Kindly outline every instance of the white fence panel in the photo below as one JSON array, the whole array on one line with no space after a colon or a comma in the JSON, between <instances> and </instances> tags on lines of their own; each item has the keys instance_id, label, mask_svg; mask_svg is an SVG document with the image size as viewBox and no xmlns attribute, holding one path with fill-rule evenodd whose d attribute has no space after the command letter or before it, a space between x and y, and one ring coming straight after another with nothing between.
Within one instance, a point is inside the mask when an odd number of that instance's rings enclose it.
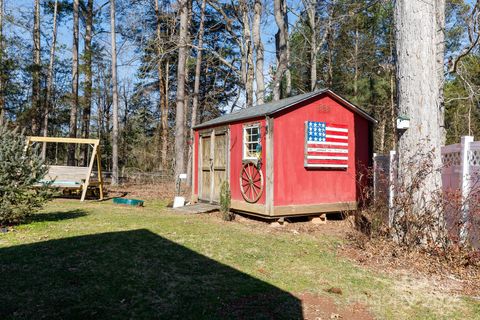
<instances>
[{"instance_id":1,"label":"white fence panel","mask_svg":"<svg viewBox=\"0 0 480 320\"><path fill-rule=\"evenodd\" d=\"M480 249L480 141L473 141L473 136L464 136L459 144L448 145L441 148L442 166L441 170L442 180L442 188L444 196L444 213L446 225L452 237L458 238L463 242L467 242ZM389 155L374 155L374 200L383 203L388 203L389 213L389 223L391 226L391 219L393 210L395 177L396 175L395 152L391 151Z\"/></svg>"},{"instance_id":2,"label":"white fence panel","mask_svg":"<svg viewBox=\"0 0 480 320\"><path fill-rule=\"evenodd\" d=\"M395 160L396 156L395 151L390 151L389 155L380 155L374 154L373 165L374 163L374 200L377 206L388 208L388 217L385 218L391 227L393 216L394 184L396 172Z\"/></svg>"}]
</instances>

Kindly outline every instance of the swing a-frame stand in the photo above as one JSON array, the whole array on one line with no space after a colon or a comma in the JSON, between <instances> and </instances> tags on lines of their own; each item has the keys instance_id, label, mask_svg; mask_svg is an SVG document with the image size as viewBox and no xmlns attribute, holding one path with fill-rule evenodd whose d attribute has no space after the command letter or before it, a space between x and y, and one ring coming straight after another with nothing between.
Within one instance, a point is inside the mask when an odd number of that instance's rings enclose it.
<instances>
[{"instance_id":1,"label":"swing a-frame stand","mask_svg":"<svg viewBox=\"0 0 480 320\"><path fill-rule=\"evenodd\" d=\"M93 148L88 167L70 166L61 166L55 165L49 166L49 170L43 182L53 181L51 187L62 189L65 191L81 191L81 201L84 201L87 194L88 189L98 189L98 196L101 201L103 198L103 181L101 167L101 162L100 143L99 139L64 138L54 137L42 137L32 136L27 138L27 147L34 143L57 143L89 145ZM95 163L97 167L98 178L94 182L91 177Z\"/></svg>"}]
</instances>

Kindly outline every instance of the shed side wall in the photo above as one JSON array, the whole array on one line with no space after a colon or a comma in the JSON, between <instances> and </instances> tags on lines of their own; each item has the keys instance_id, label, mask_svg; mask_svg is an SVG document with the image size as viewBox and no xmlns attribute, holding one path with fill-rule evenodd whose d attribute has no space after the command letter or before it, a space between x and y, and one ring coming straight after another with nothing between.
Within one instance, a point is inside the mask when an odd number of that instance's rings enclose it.
<instances>
[{"instance_id":1,"label":"shed side wall","mask_svg":"<svg viewBox=\"0 0 480 320\"><path fill-rule=\"evenodd\" d=\"M362 163L368 163L369 150L368 121L340 104L329 96L323 96L319 99L306 101L276 116L274 123L274 206L299 205L320 204L357 201L358 197L356 182L357 164ZM348 125L349 129L349 152L348 169L339 170L334 169L304 168L304 161L305 121L318 121Z\"/></svg>"}]
</instances>

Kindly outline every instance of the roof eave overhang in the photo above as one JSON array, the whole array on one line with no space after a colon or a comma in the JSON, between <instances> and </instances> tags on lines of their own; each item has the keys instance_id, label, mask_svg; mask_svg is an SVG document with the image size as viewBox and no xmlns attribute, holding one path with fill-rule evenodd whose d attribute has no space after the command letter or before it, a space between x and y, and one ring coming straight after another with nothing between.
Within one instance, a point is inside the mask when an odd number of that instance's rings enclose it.
<instances>
[{"instance_id":1,"label":"roof eave overhang","mask_svg":"<svg viewBox=\"0 0 480 320\"><path fill-rule=\"evenodd\" d=\"M344 98L335 93L329 89L320 91L313 94L302 99L286 105L283 107L272 112L245 117L240 118L230 121L227 120L223 122L212 124L207 123L198 125L193 127L194 130L218 126L250 119L266 116L272 116L289 108L293 106L323 94L329 94L333 96L337 99L341 101L349 108L374 124L378 124L378 121L367 113L355 105Z\"/></svg>"},{"instance_id":2,"label":"roof eave overhang","mask_svg":"<svg viewBox=\"0 0 480 320\"><path fill-rule=\"evenodd\" d=\"M274 115L286 109L288 109L293 106L301 103L318 96L328 91L318 91L320 92L313 93L313 94L302 99L286 105L285 106L274 111L266 114L266 116L269 116Z\"/></svg>"},{"instance_id":3,"label":"roof eave overhang","mask_svg":"<svg viewBox=\"0 0 480 320\"><path fill-rule=\"evenodd\" d=\"M333 96L337 99L341 101L349 108L353 111L357 113L373 123L377 125L378 121L367 113L349 101L335 93L332 90L328 89L327 90L321 91L311 95L311 96L305 98L296 102L285 106L265 115L270 116L278 113L295 105L303 102L315 97L319 96L323 94L329 94Z\"/></svg>"},{"instance_id":4,"label":"roof eave overhang","mask_svg":"<svg viewBox=\"0 0 480 320\"><path fill-rule=\"evenodd\" d=\"M194 130L198 129L202 129L211 127L215 127L219 126L233 123L250 119L261 118L267 115L266 113L262 114L259 114L254 116L250 116L238 118L233 120L227 120L225 121L212 124L204 123L206 124L200 124L193 127Z\"/></svg>"}]
</instances>

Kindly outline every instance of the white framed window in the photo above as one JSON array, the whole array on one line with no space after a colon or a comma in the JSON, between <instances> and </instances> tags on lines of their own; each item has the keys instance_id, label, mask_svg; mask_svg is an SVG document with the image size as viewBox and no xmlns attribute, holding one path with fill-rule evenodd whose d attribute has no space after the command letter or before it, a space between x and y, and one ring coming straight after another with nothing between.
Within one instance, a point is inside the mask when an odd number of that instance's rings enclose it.
<instances>
[{"instance_id":1,"label":"white framed window","mask_svg":"<svg viewBox=\"0 0 480 320\"><path fill-rule=\"evenodd\" d=\"M258 159L261 154L261 141L260 128L260 124L250 124L252 125L247 125L243 127L243 159L245 160L254 159Z\"/></svg>"}]
</instances>

